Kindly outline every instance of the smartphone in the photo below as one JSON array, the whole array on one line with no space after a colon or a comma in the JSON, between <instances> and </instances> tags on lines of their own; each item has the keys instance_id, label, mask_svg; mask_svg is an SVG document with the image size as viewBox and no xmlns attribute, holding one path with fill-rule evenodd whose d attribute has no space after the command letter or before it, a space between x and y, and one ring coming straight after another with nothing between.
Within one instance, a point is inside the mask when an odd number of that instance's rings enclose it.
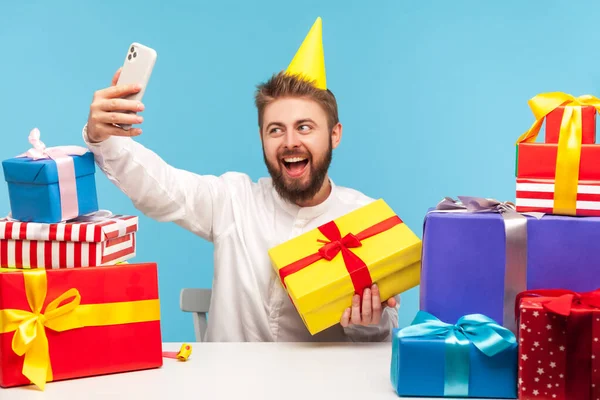
<instances>
[{"instance_id":1,"label":"smartphone","mask_svg":"<svg viewBox=\"0 0 600 400\"><path fill-rule=\"evenodd\" d=\"M143 97L155 64L157 56L156 50L135 42L129 46L117 85L128 84L140 84L142 89L137 93L122 97L126 99L141 101ZM128 124L124 125L116 125L125 130L129 130L132 126ZM130 110L125 112L132 113Z\"/></svg>"}]
</instances>

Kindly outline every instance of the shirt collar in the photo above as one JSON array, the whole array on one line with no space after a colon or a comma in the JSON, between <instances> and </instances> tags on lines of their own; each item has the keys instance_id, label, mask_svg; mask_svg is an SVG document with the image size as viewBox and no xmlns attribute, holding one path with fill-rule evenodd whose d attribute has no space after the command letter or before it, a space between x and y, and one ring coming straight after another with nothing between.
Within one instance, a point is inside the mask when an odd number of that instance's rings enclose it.
<instances>
[{"instance_id":1,"label":"shirt collar","mask_svg":"<svg viewBox=\"0 0 600 400\"><path fill-rule=\"evenodd\" d=\"M301 207L284 199L278 194L274 187L272 190L277 203L287 212L296 218L309 220L317 217L328 211L336 195L336 186L332 179L329 179L331 186L331 190L326 200L316 206L306 207Z\"/></svg>"}]
</instances>

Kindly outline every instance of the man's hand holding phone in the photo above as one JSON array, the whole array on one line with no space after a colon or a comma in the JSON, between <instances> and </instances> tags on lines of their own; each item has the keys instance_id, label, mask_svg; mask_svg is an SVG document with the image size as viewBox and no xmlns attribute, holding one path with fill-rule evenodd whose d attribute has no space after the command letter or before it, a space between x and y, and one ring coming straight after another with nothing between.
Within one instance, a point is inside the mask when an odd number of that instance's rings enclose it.
<instances>
[{"instance_id":1,"label":"man's hand holding phone","mask_svg":"<svg viewBox=\"0 0 600 400\"><path fill-rule=\"evenodd\" d=\"M94 95L89 114L87 128L87 134L90 141L95 143L104 141L111 136L139 136L143 131L139 128L134 128L126 130L114 125L139 124L143 122L143 117L135 114L144 110L144 106L140 101L124 99L123 97L137 93L142 89L142 85L134 84L117 85L121 71L120 68L114 76L110 87L97 91Z\"/></svg>"}]
</instances>

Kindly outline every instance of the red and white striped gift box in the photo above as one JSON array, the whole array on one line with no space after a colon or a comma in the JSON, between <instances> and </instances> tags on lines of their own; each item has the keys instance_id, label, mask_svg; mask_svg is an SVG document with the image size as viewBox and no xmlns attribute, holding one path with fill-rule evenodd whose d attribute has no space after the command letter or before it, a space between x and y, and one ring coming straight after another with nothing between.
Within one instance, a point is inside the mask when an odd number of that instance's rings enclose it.
<instances>
[{"instance_id":1,"label":"red and white striped gift box","mask_svg":"<svg viewBox=\"0 0 600 400\"><path fill-rule=\"evenodd\" d=\"M519 212L540 212L549 214L553 214L554 200L554 180L549 180L537 179L517 178L516 189L516 210ZM576 216L600 216L600 181L595 181L582 182L580 181L578 185L576 207Z\"/></svg>"},{"instance_id":2,"label":"red and white striped gift box","mask_svg":"<svg viewBox=\"0 0 600 400\"><path fill-rule=\"evenodd\" d=\"M31 223L8 221L0 221L0 267L7 268L71 268L110 265L133 258L136 252L135 236L138 228L138 218L134 216L114 215L99 221L93 222L74 222L53 224Z\"/></svg>"}]
</instances>

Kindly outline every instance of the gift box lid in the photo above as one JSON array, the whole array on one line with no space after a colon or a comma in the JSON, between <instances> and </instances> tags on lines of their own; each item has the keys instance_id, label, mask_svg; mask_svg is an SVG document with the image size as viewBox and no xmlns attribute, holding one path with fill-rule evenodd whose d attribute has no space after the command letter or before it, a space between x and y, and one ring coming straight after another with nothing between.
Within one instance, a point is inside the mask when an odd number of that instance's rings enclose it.
<instances>
[{"instance_id":1,"label":"gift box lid","mask_svg":"<svg viewBox=\"0 0 600 400\"><path fill-rule=\"evenodd\" d=\"M10 183L26 183L44 185L53 184L58 182L58 172L56 162L50 159L45 159L35 160L25 157L19 157L17 158L11 158L3 161L2 165L4 172L5 180ZM77 178L95 173L94 154L88 151L83 156L71 156L74 163L75 174Z\"/></svg>"},{"instance_id":2,"label":"gift box lid","mask_svg":"<svg viewBox=\"0 0 600 400\"><path fill-rule=\"evenodd\" d=\"M138 231L138 217L125 215L114 215L104 211L100 212L80 217L74 220L67 222L52 224L25 222L21 222L10 220L0 220L0 240L26 240L49 241L86 242L90 242L97 243L124 236Z\"/></svg>"}]
</instances>

